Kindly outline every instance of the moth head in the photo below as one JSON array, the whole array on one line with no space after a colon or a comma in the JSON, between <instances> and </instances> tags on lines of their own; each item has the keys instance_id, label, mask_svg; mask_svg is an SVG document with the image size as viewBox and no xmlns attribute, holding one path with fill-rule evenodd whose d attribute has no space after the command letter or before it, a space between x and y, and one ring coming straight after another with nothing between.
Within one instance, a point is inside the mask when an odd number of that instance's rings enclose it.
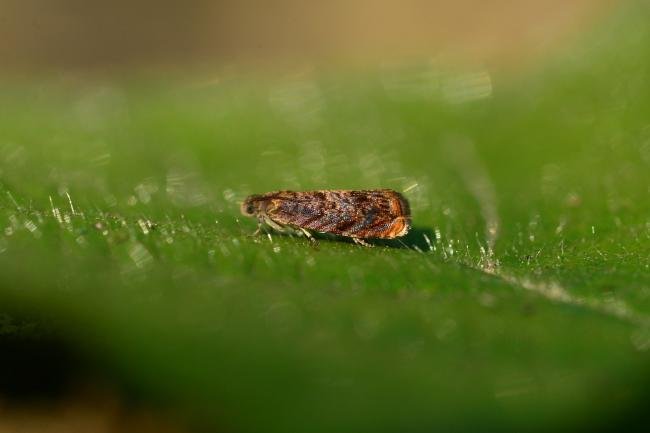
<instances>
[{"instance_id":1,"label":"moth head","mask_svg":"<svg viewBox=\"0 0 650 433\"><path fill-rule=\"evenodd\" d=\"M240 207L241 213L246 216L255 216L261 212L262 201L261 201L259 196L251 195L246 198L242 203Z\"/></svg>"}]
</instances>

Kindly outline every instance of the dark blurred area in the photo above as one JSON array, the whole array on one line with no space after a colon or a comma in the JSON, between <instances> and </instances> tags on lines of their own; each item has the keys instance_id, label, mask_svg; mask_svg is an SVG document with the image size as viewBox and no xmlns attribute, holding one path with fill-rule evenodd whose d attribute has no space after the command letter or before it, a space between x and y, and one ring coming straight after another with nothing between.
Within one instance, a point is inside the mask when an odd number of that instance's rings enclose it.
<instances>
[{"instance_id":1,"label":"dark blurred area","mask_svg":"<svg viewBox=\"0 0 650 433\"><path fill-rule=\"evenodd\" d=\"M87 354L57 333L51 321L36 318L24 313L14 312L23 319L16 319L6 314L0 314L0 432L168 432L173 433L185 431L172 417L161 409L145 404L134 391L103 367L105 360L102 353Z\"/></svg>"},{"instance_id":2,"label":"dark blurred area","mask_svg":"<svg viewBox=\"0 0 650 433\"><path fill-rule=\"evenodd\" d=\"M601 14L610 1L602 0L547 1L525 0L501 0L486 2L471 0L448 1L398 0L373 1L367 0L316 2L289 0L263 1L258 0L192 1L119 0L111 1L59 0L1 0L0 5L0 59L2 70L18 72L60 69L187 68L201 66L301 67L307 64L352 65L438 56L464 61L492 63L527 58L546 50Z\"/></svg>"}]
</instances>

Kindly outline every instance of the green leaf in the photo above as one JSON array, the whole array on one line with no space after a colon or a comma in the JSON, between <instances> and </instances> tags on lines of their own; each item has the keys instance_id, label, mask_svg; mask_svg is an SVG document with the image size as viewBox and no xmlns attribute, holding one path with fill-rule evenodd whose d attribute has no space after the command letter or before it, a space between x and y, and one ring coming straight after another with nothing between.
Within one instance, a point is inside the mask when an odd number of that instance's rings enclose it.
<instances>
[{"instance_id":1,"label":"green leaf","mask_svg":"<svg viewBox=\"0 0 650 433\"><path fill-rule=\"evenodd\" d=\"M234 431L440 431L586 429L643 425L650 381L650 53L649 8L634 3L538 71L523 78L488 69L454 70L427 62L399 70L377 70L358 75L319 75L261 84L241 79L200 87L164 82L5 83L0 90L0 314L0 338L24 332L10 317L37 317L144 400L167 404L208 425ZM274 234L252 237L256 223L239 215L239 202L248 194L284 189L386 188L404 191L412 204L414 229L406 238L367 249L341 239L322 236L316 249L301 237Z\"/></svg>"}]
</instances>

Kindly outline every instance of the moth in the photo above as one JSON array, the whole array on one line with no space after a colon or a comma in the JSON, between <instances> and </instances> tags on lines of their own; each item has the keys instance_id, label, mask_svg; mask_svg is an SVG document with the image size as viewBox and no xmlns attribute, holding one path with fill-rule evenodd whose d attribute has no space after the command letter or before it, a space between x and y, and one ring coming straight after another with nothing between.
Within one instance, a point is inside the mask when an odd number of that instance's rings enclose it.
<instances>
[{"instance_id":1,"label":"moth","mask_svg":"<svg viewBox=\"0 0 650 433\"><path fill-rule=\"evenodd\" d=\"M290 229L301 231L310 241L316 242L310 231L338 235L351 238L354 242L366 246L372 246L363 239L392 239L406 235L410 229L411 217L408 201L398 192L388 189L378 189L374 190L323 190L299 192L289 191L278 191L249 196L241 203L241 211L243 215L257 218L258 222L257 234L265 224L280 232Z\"/></svg>"}]
</instances>

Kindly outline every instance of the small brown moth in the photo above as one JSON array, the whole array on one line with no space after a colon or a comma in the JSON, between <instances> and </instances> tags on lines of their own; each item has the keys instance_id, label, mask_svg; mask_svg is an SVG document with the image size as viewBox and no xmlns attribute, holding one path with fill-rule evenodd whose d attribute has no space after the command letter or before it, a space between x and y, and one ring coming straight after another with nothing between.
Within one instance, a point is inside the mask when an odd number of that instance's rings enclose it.
<instances>
[{"instance_id":1,"label":"small brown moth","mask_svg":"<svg viewBox=\"0 0 650 433\"><path fill-rule=\"evenodd\" d=\"M359 244L369 246L364 240L369 238L388 239L404 236L410 228L410 209L407 200L398 192L388 189L376 190L324 190L300 192L288 191L280 191L248 196L241 205L242 215L257 217L259 223L258 232L264 223L281 232L288 228L297 229L306 235L311 241L315 241L309 230L349 237Z\"/></svg>"}]
</instances>

